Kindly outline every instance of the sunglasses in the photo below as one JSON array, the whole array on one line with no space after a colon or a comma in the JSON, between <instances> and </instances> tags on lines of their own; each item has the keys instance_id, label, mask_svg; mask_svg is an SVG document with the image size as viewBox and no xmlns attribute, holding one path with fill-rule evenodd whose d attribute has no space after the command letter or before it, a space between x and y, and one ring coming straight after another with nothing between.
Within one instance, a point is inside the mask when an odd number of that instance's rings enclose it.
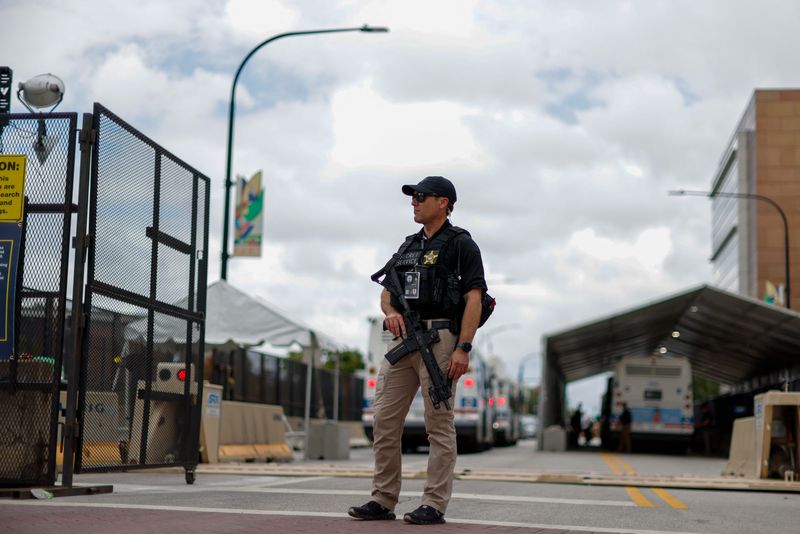
<instances>
[{"instance_id":1,"label":"sunglasses","mask_svg":"<svg viewBox=\"0 0 800 534\"><path fill-rule=\"evenodd\" d=\"M439 196L440 195L421 193L423 192L416 192L412 194L412 196L416 201L420 203L424 202L426 198L430 196L438 198Z\"/></svg>"}]
</instances>

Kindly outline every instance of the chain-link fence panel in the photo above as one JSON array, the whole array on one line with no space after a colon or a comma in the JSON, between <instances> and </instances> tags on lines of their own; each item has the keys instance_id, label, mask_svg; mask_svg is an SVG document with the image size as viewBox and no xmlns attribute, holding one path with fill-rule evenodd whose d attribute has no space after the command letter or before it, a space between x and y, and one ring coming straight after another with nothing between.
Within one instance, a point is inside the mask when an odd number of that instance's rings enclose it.
<instances>
[{"instance_id":1,"label":"chain-link fence panel","mask_svg":"<svg viewBox=\"0 0 800 534\"><path fill-rule=\"evenodd\" d=\"M173 465L192 467L197 463L204 332L209 180L98 103L93 113L97 137L93 160L89 214L89 247L85 307L87 322L82 351L80 400L82 419L76 472Z\"/></svg>"},{"instance_id":2,"label":"chain-link fence panel","mask_svg":"<svg viewBox=\"0 0 800 534\"><path fill-rule=\"evenodd\" d=\"M53 113L48 114L16 114L0 115L0 155L26 155L25 180L25 212L19 250L11 250L12 255L18 254L17 280L7 279L6 296L14 293L15 302L8 303L5 314L7 331L13 332L14 350L10 358L0 361L0 485L9 486L51 485L55 483L58 448L57 429L61 383L69 378L61 373L64 348L67 280L71 215L76 208L71 204L76 148L77 113Z\"/></svg>"},{"instance_id":3,"label":"chain-link fence panel","mask_svg":"<svg viewBox=\"0 0 800 534\"><path fill-rule=\"evenodd\" d=\"M305 415L305 396L307 376L307 364L286 358L240 349L230 351L214 351L214 371L209 377L212 383L223 385L223 399L237 401L281 405L286 416L301 417ZM334 407L336 372L318 366L314 372L311 400L311 417L333 418ZM360 421L362 416L363 392L363 379L349 373L339 373L339 394L338 419L348 421Z\"/></svg>"}]
</instances>

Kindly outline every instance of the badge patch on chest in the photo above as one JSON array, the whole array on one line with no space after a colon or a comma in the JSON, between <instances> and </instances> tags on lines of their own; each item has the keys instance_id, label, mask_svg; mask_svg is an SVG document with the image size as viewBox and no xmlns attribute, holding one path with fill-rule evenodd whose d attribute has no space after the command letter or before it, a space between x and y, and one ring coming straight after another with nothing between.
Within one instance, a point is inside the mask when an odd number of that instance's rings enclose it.
<instances>
[{"instance_id":1,"label":"badge patch on chest","mask_svg":"<svg viewBox=\"0 0 800 534\"><path fill-rule=\"evenodd\" d=\"M431 265L436 264L438 259L439 251L435 251L431 250L423 256L423 265Z\"/></svg>"}]
</instances>

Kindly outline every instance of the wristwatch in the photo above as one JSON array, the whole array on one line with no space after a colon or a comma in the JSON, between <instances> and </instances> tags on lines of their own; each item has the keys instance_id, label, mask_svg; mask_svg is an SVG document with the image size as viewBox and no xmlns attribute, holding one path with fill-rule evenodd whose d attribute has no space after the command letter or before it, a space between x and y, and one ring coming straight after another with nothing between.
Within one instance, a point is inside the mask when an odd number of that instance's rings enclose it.
<instances>
[{"instance_id":1,"label":"wristwatch","mask_svg":"<svg viewBox=\"0 0 800 534\"><path fill-rule=\"evenodd\" d=\"M457 348L459 348L465 352L468 353L472 350L472 344L469 342L462 342L457 345Z\"/></svg>"}]
</instances>

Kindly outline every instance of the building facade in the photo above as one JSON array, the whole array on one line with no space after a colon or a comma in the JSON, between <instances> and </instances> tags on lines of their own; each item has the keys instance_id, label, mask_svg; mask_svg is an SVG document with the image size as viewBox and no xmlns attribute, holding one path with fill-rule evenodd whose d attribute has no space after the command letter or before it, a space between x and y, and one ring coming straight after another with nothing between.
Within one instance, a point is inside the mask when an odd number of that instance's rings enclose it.
<instances>
[{"instance_id":1,"label":"building facade","mask_svg":"<svg viewBox=\"0 0 800 534\"><path fill-rule=\"evenodd\" d=\"M788 246L782 217L776 207L764 200L713 196L712 209L712 282L715 286L750 297L785 304L786 270L786 253L789 252L789 282L800 283L800 248L795 244L800 237L800 89L759 90L755 91L723 155L712 182L712 193L759 195L770 199L782 209L788 222ZM800 307L800 293L789 303L795 308Z\"/></svg>"}]
</instances>

